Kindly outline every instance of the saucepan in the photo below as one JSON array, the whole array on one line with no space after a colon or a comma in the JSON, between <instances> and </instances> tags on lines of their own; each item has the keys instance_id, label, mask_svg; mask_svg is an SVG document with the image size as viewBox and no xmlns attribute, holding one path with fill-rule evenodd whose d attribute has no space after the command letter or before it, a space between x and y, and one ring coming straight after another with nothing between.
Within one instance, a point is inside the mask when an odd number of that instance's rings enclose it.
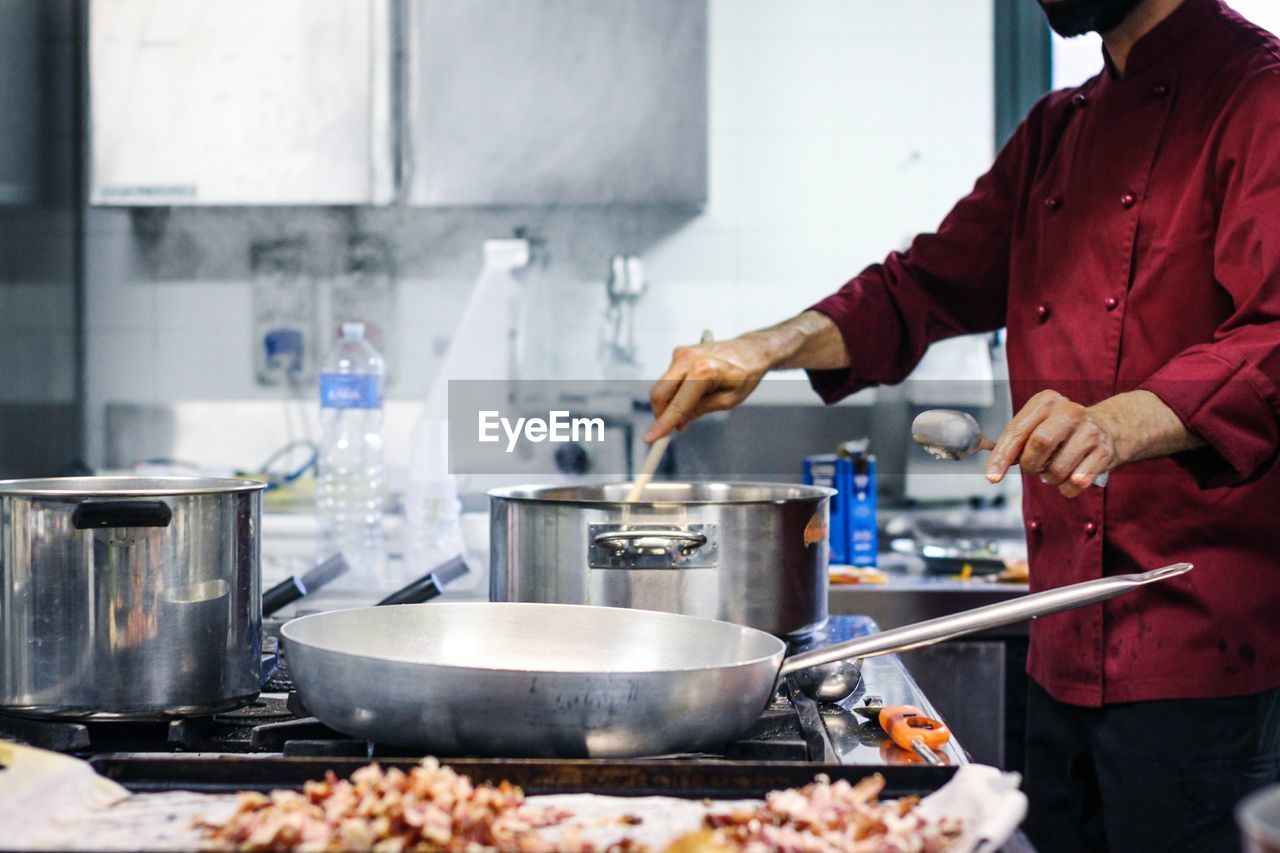
<instances>
[{"instance_id":1,"label":"saucepan","mask_svg":"<svg viewBox=\"0 0 1280 853\"><path fill-rule=\"evenodd\" d=\"M594 606L503 602L413 605L345 610L305 616L288 623L281 629L296 686L305 707L329 727L362 738L432 754L553 757L634 757L705 751L724 745L747 729L769 704L781 678L818 665L902 651L1002 625L1098 602L1190 570L1191 564L1181 563L1152 571L1088 581L891 630L785 658L786 643L765 631L727 622L681 614Z\"/></svg>"},{"instance_id":2,"label":"saucepan","mask_svg":"<svg viewBox=\"0 0 1280 853\"><path fill-rule=\"evenodd\" d=\"M828 619L828 546L829 502L835 491L821 487L771 483L717 482L651 482L643 492L644 500L628 500L629 483L577 486L521 486L490 491L491 573L490 599L501 602L588 604L664 611L740 623L780 636L803 637L822 627Z\"/></svg>"},{"instance_id":3,"label":"saucepan","mask_svg":"<svg viewBox=\"0 0 1280 853\"><path fill-rule=\"evenodd\" d=\"M217 713L249 703L259 692L261 628L258 530L263 482L238 479L120 477L81 477L0 481L0 711L34 716L101 719L156 719Z\"/></svg>"}]
</instances>

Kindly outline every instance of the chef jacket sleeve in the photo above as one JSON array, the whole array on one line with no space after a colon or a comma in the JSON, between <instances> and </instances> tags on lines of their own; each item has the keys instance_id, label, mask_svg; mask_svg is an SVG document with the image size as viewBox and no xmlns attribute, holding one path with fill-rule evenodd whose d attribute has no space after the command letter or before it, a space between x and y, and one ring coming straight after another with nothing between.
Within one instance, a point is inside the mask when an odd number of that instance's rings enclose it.
<instances>
[{"instance_id":1,"label":"chef jacket sleeve","mask_svg":"<svg viewBox=\"0 0 1280 853\"><path fill-rule=\"evenodd\" d=\"M915 368L931 343L957 335L995 330L1005 325L1011 233L1018 196L1028 164L1051 95L1040 100L1000 152L990 171L978 179L972 191L955 205L936 232L917 236L906 251L891 253L883 262L869 266L835 293L810 308L831 318L839 329L850 358L850 368L808 371L811 384L826 403L832 403L868 386L900 382Z\"/></svg>"},{"instance_id":2,"label":"chef jacket sleeve","mask_svg":"<svg viewBox=\"0 0 1280 853\"><path fill-rule=\"evenodd\" d=\"M1245 482L1263 473L1273 462L1280 444L1280 211L1280 85L1280 72L1270 71L1239 90L1225 121L1217 159L1219 218L1213 253L1215 279L1231 298L1232 311L1217 330L1212 341L1188 347L1139 386L1154 393L1178 415L1188 429L1207 443L1209 450L1182 454L1179 458L1204 488Z\"/></svg>"}]
</instances>

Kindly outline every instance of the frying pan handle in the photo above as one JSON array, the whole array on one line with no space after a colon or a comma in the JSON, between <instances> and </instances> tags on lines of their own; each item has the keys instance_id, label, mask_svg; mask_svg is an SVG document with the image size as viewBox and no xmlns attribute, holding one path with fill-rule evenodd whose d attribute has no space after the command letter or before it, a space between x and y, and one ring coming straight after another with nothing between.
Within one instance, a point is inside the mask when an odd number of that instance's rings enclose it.
<instances>
[{"instance_id":1,"label":"frying pan handle","mask_svg":"<svg viewBox=\"0 0 1280 853\"><path fill-rule=\"evenodd\" d=\"M862 658L904 651L936 643L956 637L1059 612L1102 601L1133 590L1140 586L1180 575L1192 569L1191 563L1179 563L1143 573L1120 575L1070 585L885 631L839 644L801 653L785 659L780 669L780 676L818 665L844 659Z\"/></svg>"}]
</instances>

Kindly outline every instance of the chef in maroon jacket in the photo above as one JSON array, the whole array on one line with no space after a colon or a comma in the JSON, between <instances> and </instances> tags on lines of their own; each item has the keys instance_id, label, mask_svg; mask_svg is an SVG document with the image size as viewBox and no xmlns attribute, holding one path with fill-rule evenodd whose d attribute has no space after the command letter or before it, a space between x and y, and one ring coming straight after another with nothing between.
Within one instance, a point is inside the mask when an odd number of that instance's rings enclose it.
<instances>
[{"instance_id":1,"label":"chef in maroon jacket","mask_svg":"<svg viewBox=\"0 0 1280 853\"><path fill-rule=\"evenodd\" d=\"M790 321L734 339L679 349L652 394L656 418L649 442L704 413L734 406L772 369L805 368L821 398L830 403L868 386L904 380L934 340L1006 327L1015 417L999 438L986 474L993 483L1020 465L1033 590L1188 561L1195 571L1109 602L1038 620L1031 630L1026 787L1032 805L1027 827L1040 849L1200 850L1234 846L1230 810L1243 794L1280 776L1280 173L1280 42L1216 0L1040 0L1052 26L1066 36L1097 30L1104 39L1104 70L1079 88L1050 93L1036 105L985 174L940 225ZM1114 470L1107 488L1089 488L1096 475Z\"/></svg>"}]
</instances>

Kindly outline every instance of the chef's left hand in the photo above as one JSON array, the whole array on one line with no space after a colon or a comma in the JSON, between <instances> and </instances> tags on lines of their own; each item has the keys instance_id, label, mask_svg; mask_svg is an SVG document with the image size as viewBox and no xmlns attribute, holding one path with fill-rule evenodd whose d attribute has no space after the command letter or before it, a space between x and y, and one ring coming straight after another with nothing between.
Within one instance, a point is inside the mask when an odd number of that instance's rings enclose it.
<instances>
[{"instance_id":1,"label":"chef's left hand","mask_svg":"<svg viewBox=\"0 0 1280 853\"><path fill-rule=\"evenodd\" d=\"M1012 420L997 440L987 467L987 478L994 483L999 482L1012 465L1017 464L1027 473L1040 476L1042 483L1057 485L1064 496L1075 497L1091 485L1096 477L1119 463L1114 425L1105 415L1071 400L1056 391L1046 390L1034 395Z\"/></svg>"},{"instance_id":2,"label":"chef's left hand","mask_svg":"<svg viewBox=\"0 0 1280 853\"><path fill-rule=\"evenodd\" d=\"M997 484L1014 464L1020 465L1024 472L1039 476L1044 483L1058 486L1064 497L1076 497L1092 484L1099 475L1123 463L1167 455L1203 446L1204 441L1188 430L1176 414L1157 395L1145 390L1126 392L1086 407L1050 389L1034 395L1012 420L996 442L986 471L988 480Z\"/></svg>"}]
</instances>

